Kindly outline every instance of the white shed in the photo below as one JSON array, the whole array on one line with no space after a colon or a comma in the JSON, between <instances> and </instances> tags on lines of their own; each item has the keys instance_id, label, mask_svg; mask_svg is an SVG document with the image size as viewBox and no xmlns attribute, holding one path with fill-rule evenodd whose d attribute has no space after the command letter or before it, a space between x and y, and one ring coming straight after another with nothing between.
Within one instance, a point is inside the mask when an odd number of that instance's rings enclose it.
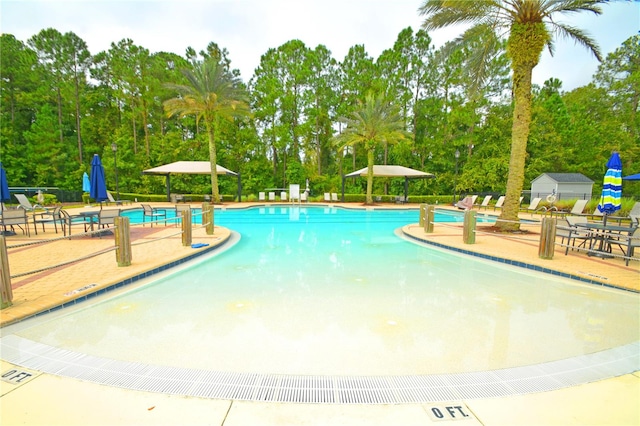
<instances>
[{"instance_id":1,"label":"white shed","mask_svg":"<svg viewBox=\"0 0 640 426\"><path fill-rule=\"evenodd\" d=\"M557 200L563 199L567 200L574 199L591 199L592 195L593 181L582 174L578 173L543 173L531 182L531 198L538 197L544 198L553 193L555 193Z\"/></svg>"}]
</instances>

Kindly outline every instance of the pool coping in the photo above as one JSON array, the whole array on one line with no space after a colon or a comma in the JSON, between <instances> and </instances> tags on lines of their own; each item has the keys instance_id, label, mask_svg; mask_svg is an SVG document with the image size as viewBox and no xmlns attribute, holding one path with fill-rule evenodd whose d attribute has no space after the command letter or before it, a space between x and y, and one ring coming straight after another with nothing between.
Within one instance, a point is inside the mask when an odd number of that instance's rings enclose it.
<instances>
[{"instance_id":1,"label":"pool coping","mask_svg":"<svg viewBox=\"0 0 640 426\"><path fill-rule=\"evenodd\" d=\"M583 283L596 285L617 290L621 290L638 294L640 294L640 290L630 288L619 285L607 283L578 275L560 271L554 269L532 264L503 257L481 253L437 242L430 239L414 235L407 231L407 227L413 225L406 225L401 228L402 234L409 239L413 240L445 250L451 251L491 261L509 265L525 269L552 275L578 281Z\"/></svg>"}]
</instances>

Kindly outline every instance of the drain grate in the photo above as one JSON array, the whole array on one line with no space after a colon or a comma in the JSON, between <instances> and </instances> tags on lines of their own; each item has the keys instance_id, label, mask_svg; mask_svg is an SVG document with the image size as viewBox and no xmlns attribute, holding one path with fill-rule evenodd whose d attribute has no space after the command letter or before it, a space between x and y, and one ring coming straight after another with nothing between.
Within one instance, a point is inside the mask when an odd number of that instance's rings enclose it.
<instances>
[{"instance_id":1,"label":"drain grate","mask_svg":"<svg viewBox=\"0 0 640 426\"><path fill-rule=\"evenodd\" d=\"M135 390L217 399L277 402L332 404L372 404L423 403L497 397L553 390L631 373L640 369L640 341L597 353L541 364L490 371L463 373L408 376L304 376L222 372L153 365L102 358L56 348L13 335L0 338L0 351L3 360L22 367L50 374Z\"/></svg>"}]
</instances>

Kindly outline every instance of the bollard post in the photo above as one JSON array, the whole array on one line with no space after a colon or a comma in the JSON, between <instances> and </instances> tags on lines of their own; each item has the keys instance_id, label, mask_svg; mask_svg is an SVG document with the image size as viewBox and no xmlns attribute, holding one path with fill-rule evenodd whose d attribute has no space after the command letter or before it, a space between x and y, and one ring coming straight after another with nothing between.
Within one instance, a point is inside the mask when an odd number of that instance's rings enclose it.
<instances>
[{"instance_id":1,"label":"bollard post","mask_svg":"<svg viewBox=\"0 0 640 426\"><path fill-rule=\"evenodd\" d=\"M425 205L425 210L424 229L425 233L433 233L434 229L434 213L435 207L432 205Z\"/></svg>"},{"instance_id":2,"label":"bollard post","mask_svg":"<svg viewBox=\"0 0 640 426\"><path fill-rule=\"evenodd\" d=\"M116 249L115 251L116 255L116 260L119 267L131 265L132 255L130 236L130 221L129 217L118 216L114 218L114 234Z\"/></svg>"},{"instance_id":3,"label":"bollard post","mask_svg":"<svg viewBox=\"0 0 640 426\"><path fill-rule=\"evenodd\" d=\"M9 267L8 254L6 246L6 240L4 236L0 234L0 282L1 302L0 309L6 308L12 305L13 295L11 285L11 279Z\"/></svg>"},{"instance_id":4,"label":"bollard post","mask_svg":"<svg viewBox=\"0 0 640 426\"><path fill-rule=\"evenodd\" d=\"M555 243L556 229L557 219L552 217L544 217L542 220L539 247L538 256L543 259L553 259L555 248Z\"/></svg>"},{"instance_id":5,"label":"bollard post","mask_svg":"<svg viewBox=\"0 0 640 426\"><path fill-rule=\"evenodd\" d=\"M419 226L423 228L424 228L425 219L426 209L427 204L420 204L419 211Z\"/></svg>"},{"instance_id":6,"label":"bollard post","mask_svg":"<svg viewBox=\"0 0 640 426\"><path fill-rule=\"evenodd\" d=\"M192 215L191 210L182 210L182 242L183 246L191 246L192 242Z\"/></svg>"},{"instance_id":7,"label":"bollard post","mask_svg":"<svg viewBox=\"0 0 640 426\"><path fill-rule=\"evenodd\" d=\"M203 225L206 225L206 231L207 235L214 235L214 209L212 203L203 203L202 208L202 217Z\"/></svg>"},{"instance_id":8,"label":"bollard post","mask_svg":"<svg viewBox=\"0 0 640 426\"><path fill-rule=\"evenodd\" d=\"M476 211L472 210L466 210L464 214L463 235L463 242L466 244L475 244L476 230Z\"/></svg>"}]
</instances>

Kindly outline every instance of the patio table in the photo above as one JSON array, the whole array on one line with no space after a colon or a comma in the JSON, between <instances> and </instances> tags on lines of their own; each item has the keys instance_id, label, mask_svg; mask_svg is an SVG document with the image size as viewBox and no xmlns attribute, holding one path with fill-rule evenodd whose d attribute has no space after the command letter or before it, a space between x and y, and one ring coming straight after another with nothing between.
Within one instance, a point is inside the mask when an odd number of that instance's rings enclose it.
<instances>
[{"instance_id":1,"label":"patio table","mask_svg":"<svg viewBox=\"0 0 640 426\"><path fill-rule=\"evenodd\" d=\"M603 223L578 223L574 226L581 228L588 229L590 236L590 250L588 254L590 256L595 256L605 258L614 258L611 254L611 243L620 246L620 237L624 236L629 237L632 235L636 228L635 226L606 225ZM597 244L598 247L594 249Z\"/></svg>"}]
</instances>

